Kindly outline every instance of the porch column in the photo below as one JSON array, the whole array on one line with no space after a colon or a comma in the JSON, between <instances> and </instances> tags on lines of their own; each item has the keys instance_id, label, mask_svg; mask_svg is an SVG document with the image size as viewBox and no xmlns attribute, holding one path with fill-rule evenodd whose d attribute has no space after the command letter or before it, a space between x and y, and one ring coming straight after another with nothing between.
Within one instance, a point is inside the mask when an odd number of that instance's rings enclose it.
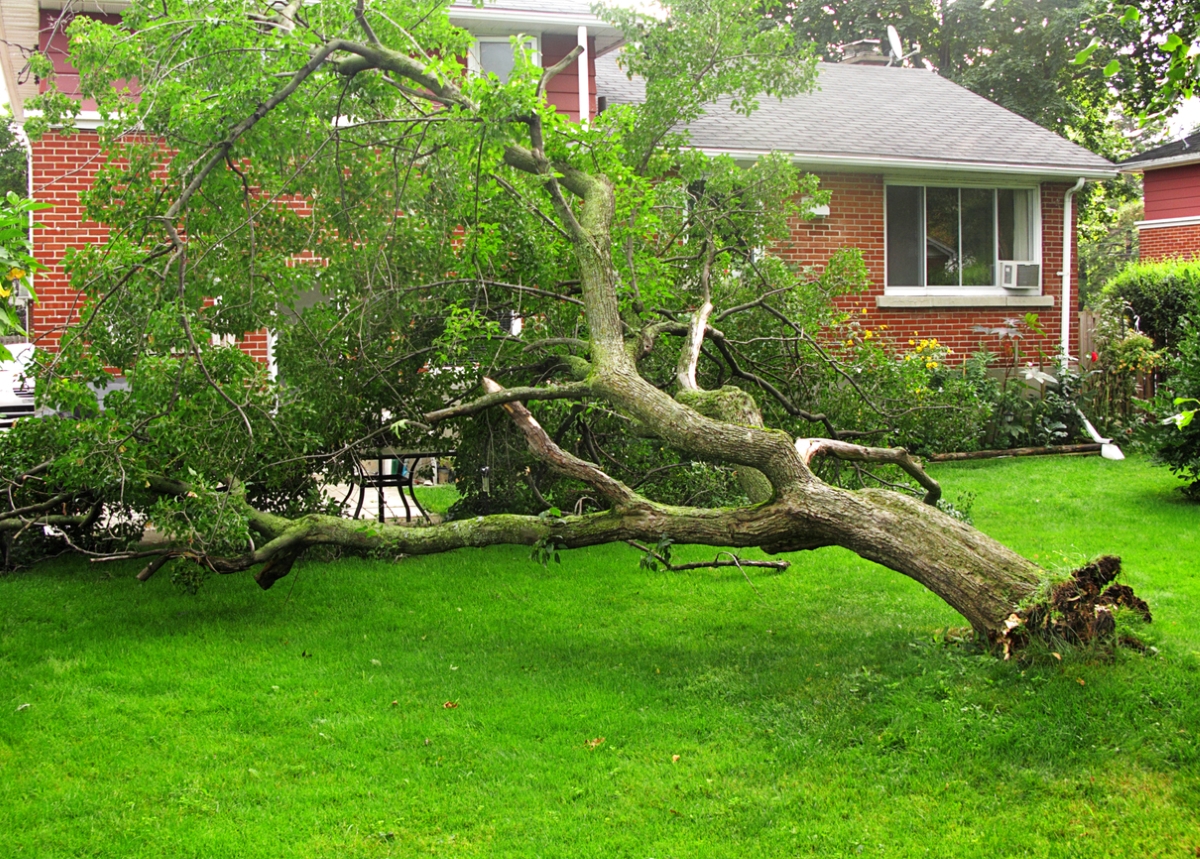
<instances>
[{"instance_id":1,"label":"porch column","mask_svg":"<svg viewBox=\"0 0 1200 859\"><path fill-rule=\"evenodd\" d=\"M590 120L590 87L588 54L587 56L588 41L587 26L579 26L577 32L578 46L583 50L577 61L578 65L579 99L579 119L582 124Z\"/></svg>"}]
</instances>

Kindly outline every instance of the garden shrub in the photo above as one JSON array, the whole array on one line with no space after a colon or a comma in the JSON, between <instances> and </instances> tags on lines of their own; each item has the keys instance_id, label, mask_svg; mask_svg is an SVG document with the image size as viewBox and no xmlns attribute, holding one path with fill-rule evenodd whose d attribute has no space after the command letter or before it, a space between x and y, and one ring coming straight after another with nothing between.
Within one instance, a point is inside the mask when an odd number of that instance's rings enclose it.
<instances>
[{"instance_id":1,"label":"garden shrub","mask_svg":"<svg viewBox=\"0 0 1200 859\"><path fill-rule=\"evenodd\" d=\"M1155 403L1159 414L1167 416L1151 427L1150 432L1156 459L1170 468L1173 473L1189 482L1183 492L1194 500L1200 501L1200 421L1177 422L1169 417L1180 412L1179 399L1200 399L1200 332L1196 328L1199 317L1185 317L1182 321L1191 331L1178 343L1178 352L1168 360L1165 383L1160 387Z\"/></svg>"},{"instance_id":2,"label":"garden shrub","mask_svg":"<svg viewBox=\"0 0 1200 859\"><path fill-rule=\"evenodd\" d=\"M1151 393L1143 390L1163 368L1168 354L1167 350L1155 347L1153 339L1137 327L1137 320L1121 295L1114 292L1102 295L1094 305L1097 315L1094 337L1095 349L1087 380L1091 417L1103 434L1111 437L1130 439L1154 416L1143 399Z\"/></svg>"},{"instance_id":3,"label":"garden shrub","mask_svg":"<svg viewBox=\"0 0 1200 859\"><path fill-rule=\"evenodd\" d=\"M1103 294L1110 302L1116 301L1126 308L1135 329L1150 337L1157 348L1175 348L1187 333L1184 320L1200 306L1200 262L1173 259L1157 262L1140 262L1129 265L1104 287Z\"/></svg>"}]
</instances>

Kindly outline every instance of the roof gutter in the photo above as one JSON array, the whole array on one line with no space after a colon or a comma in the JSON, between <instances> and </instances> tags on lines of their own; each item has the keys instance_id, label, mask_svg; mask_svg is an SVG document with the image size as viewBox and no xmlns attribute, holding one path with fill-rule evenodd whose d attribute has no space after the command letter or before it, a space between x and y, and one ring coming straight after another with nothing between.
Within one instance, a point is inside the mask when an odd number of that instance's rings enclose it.
<instances>
[{"instance_id":1,"label":"roof gutter","mask_svg":"<svg viewBox=\"0 0 1200 859\"><path fill-rule=\"evenodd\" d=\"M1193 151L1182 154L1138 161L1121 163L1117 165L1122 173L1131 174L1141 173L1150 170L1162 169L1200 163L1200 152Z\"/></svg>"},{"instance_id":2,"label":"roof gutter","mask_svg":"<svg viewBox=\"0 0 1200 859\"><path fill-rule=\"evenodd\" d=\"M1064 196L1063 249L1062 255L1061 346L1061 365L1065 371L1070 359L1071 310L1072 251L1074 237L1073 224L1073 197L1085 186L1086 178L1081 176L1072 188L1066 191Z\"/></svg>"},{"instance_id":3,"label":"roof gutter","mask_svg":"<svg viewBox=\"0 0 1200 859\"><path fill-rule=\"evenodd\" d=\"M792 163L815 168L828 167L840 167L861 169L896 170L902 169L951 171L1011 175L1017 175L1028 178L1037 177L1053 180L1082 177L1086 179L1101 180L1116 179L1119 175L1118 169L1082 169L1077 167L1046 165L1020 165L986 162L974 162L902 157L844 155L831 155L823 153L790 153ZM699 146L698 150L707 156L726 155L740 161L751 161L772 153L770 150L736 149Z\"/></svg>"},{"instance_id":4,"label":"roof gutter","mask_svg":"<svg viewBox=\"0 0 1200 859\"><path fill-rule=\"evenodd\" d=\"M556 12L543 12L523 10L507 10L490 7L485 8L450 6L447 10L450 20L454 23L462 22L485 23L502 23L508 25L528 25L534 27L557 26L568 28L583 26L602 31L610 31L614 34L622 34L619 29L592 14L580 14Z\"/></svg>"}]
</instances>

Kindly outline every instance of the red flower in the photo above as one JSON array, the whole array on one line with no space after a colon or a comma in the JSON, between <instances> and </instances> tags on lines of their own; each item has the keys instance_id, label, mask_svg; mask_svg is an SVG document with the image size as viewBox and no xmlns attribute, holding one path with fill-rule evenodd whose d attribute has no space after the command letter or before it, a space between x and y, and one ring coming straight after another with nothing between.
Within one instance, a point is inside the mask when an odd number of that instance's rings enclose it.
<instances>
[{"instance_id":1,"label":"red flower","mask_svg":"<svg viewBox=\"0 0 1200 859\"><path fill-rule=\"evenodd\" d=\"M1097 362L1099 358L1099 354L1095 351L1090 352L1090 358L1093 363Z\"/></svg>"}]
</instances>

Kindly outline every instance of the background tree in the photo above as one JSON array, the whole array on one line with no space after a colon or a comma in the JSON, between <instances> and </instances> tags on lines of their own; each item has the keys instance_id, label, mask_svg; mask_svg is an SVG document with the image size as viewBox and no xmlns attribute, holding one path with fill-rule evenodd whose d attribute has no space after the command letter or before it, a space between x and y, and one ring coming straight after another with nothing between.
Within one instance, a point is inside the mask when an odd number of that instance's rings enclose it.
<instances>
[{"instance_id":1,"label":"background tree","mask_svg":"<svg viewBox=\"0 0 1200 859\"><path fill-rule=\"evenodd\" d=\"M1105 74L1105 67L1125 45L1120 41L1095 41L1093 63L1076 64L1075 57L1094 43L1096 17L1105 16L1105 31L1120 32L1106 3L1095 0L976 0L946 3L941 0L803 0L787 8L798 34L819 43L827 60L838 61L842 44L861 39L879 39L887 51L887 25L896 26L907 51L919 51L909 65L926 65L939 74L1036 123L1115 161L1156 143L1163 133L1160 125L1135 135L1129 123L1121 120L1122 99ZM1140 198L1140 183L1131 177L1088 185L1078 199L1082 297L1087 300L1114 271L1111 254L1128 259L1121 219Z\"/></svg>"},{"instance_id":2,"label":"background tree","mask_svg":"<svg viewBox=\"0 0 1200 859\"><path fill-rule=\"evenodd\" d=\"M206 573L250 570L268 588L313 546L414 554L501 543L531 544L536 554L618 540L797 550L838 544L922 582L962 613L980 633L1005 646L1053 626L1082 639L1111 631L1115 603L1146 607L1126 589L1104 589L1117 570L1108 562L1049 593L1044 570L935 507L941 489L903 449L861 447L772 385L768 343L828 354L809 324L813 292L842 287L795 272L763 249L784 235L797 198L822 196L781 157L765 157L749 169L692 151L679 128L721 94L749 113L760 95L791 95L813 82L813 54L786 25L766 25L758 2L679 0L662 20L627 10L606 10L630 38L625 66L647 80L645 104L608 110L588 126L570 123L545 102L545 86L576 54L545 70L531 65L516 39L513 78L463 76L468 37L428 4L332 1L247 14L244 0L214 0L199 19L190 0L134 3L120 29L80 18L69 33L84 92L97 99L113 155L86 200L89 212L115 228L107 247L82 249L68 262L75 283L93 297L58 354L43 356L40 402L70 417L22 423L0 443L12 501L0 524L9 535L47 526L70 546L120 537L110 526L148 516L171 542L146 551L146 578L169 560L190 585ZM537 514L494 514L423 526L379 525L341 518L320 485L345 479L372 445L424 446L497 407L505 411L541 469L579 487L574 514L548 505ZM673 506L644 493L559 443L563 411L599 413L625 436L645 437L694 461L735 468L742 504ZM815 460L894 464L922 486L923 500L885 489L844 490L818 477ZM279 379L222 339L266 326L279 330ZM766 424L757 394L815 433L801 439ZM106 383L106 367L122 370L130 384L97 407L93 387ZM77 104L54 94L41 102L45 123L65 120ZM116 78L143 82L140 101L112 89ZM853 284L853 258L831 267ZM1044 611L1058 596L1062 615ZM520 336L505 322L524 319Z\"/></svg>"},{"instance_id":3,"label":"background tree","mask_svg":"<svg viewBox=\"0 0 1200 859\"><path fill-rule=\"evenodd\" d=\"M0 197L6 197L10 191L21 197L28 195L28 155L27 151L15 132L12 122L0 119Z\"/></svg>"},{"instance_id":4,"label":"background tree","mask_svg":"<svg viewBox=\"0 0 1200 859\"><path fill-rule=\"evenodd\" d=\"M1137 0L1132 3L1101 2L1084 21L1081 31L1090 41L1076 57L1076 65L1084 68L1101 69L1128 110L1144 120L1174 115L1181 102L1192 96L1200 70L1193 47L1200 30L1200 7L1192 0Z\"/></svg>"},{"instance_id":5,"label":"background tree","mask_svg":"<svg viewBox=\"0 0 1200 859\"><path fill-rule=\"evenodd\" d=\"M880 39L887 52L887 25L896 26L907 51L919 51L909 65L926 64L941 75L1049 129L1102 154L1123 151L1123 141L1110 124L1108 114L1116 100L1099 68L1073 65L1073 58L1090 43L1090 36L1079 27L1096 10L1096 0L990 0L947 3L936 0L802 0L789 9L798 35L816 42L830 61L840 60L840 45L860 39Z\"/></svg>"},{"instance_id":6,"label":"background tree","mask_svg":"<svg viewBox=\"0 0 1200 859\"><path fill-rule=\"evenodd\" d=\"M30 208L19 203L28 194L28 153L10 121L0 116L0 337L23 333L26 317L24 305L14 301L19 288L31 286L28 274L35 268L29 253L28 231L30 220ZM7 347L0 340L0 361L10 357Z\"/></svg>"}]
</instances>

